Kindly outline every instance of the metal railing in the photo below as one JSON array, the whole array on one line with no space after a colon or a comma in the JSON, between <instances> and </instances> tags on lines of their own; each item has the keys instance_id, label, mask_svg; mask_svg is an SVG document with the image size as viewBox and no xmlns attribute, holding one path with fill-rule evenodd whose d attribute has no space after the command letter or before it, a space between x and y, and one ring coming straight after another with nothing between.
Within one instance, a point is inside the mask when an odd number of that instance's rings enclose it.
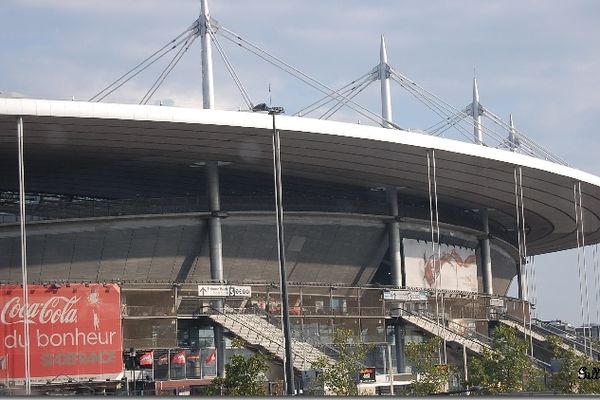
<instances>
[{"instance_id":1,"label":"metal railing","mask_svg":"<svg viewBox=\"0 0 600 400\"><path fill-rule=\"evenodd\" d=\"M540 334L545 337L545 336L552 335L560 337L563 342L578 351L588 356L590 347L589 339L584 339L584 337L574 332L570 332L559 328L548 323L535 318L532 318L531 330ZM500 317L516 323L522 324L523 321L506 314ZM600 357L600 349L592 347L592 352L597 358ZM528 323L525 328L529 329Z\"/></svg>"}]
</instances>

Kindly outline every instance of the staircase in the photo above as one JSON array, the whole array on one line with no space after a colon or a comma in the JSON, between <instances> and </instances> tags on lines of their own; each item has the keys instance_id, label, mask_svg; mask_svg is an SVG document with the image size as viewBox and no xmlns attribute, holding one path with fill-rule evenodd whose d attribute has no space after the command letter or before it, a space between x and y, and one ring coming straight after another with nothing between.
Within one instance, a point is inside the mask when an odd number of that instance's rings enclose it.
<instances>
[{"instance_id":1,"label":"staircase","mask_svg":"<svg viewBox=\"0 0 600 400\"><path fill-rule=\"evenodd\" d=\"M533 329L534 328L543 328L533 325L531 330L526 326L524 327L522 322L516 322L513 318L501 317L498 321L504 324L515 328L522 333L528 336L531 335L531 337L539 342L548 342L545 335ZM589 357L589 355L577 349L576 346L572 346L565 342L561 340L559 343L560 347L566 350L573 349L575 353L579 356ZM547 335L552 334L556 334L551 332L546 332Z\"/></svg>"},{"instance_id":2,"label":"staircase","mask_svg":"<svg viewBox=\"0 0 600 400\"><path fill-rule=\"evenodd\" d=\"M285 351L283 334L281 330L258 315L250 313L243 313L229 307L226 307L222 312L215 310L209 316L212 320L230 331L250 344L264 349L283 360ZM299 371L307 371L313 369L312 365L319 359L323 357L331 363L336 363L333 359L325 354L315 347L307 343L292 338L293 367Z\"/></svg>"},{"instance_id":3,"label":"staircase","mask_svg":"<svg viewBox=\"0 0 600 400\"><path fill-rule=\"evenodd\" d=\"M471 332L459 324L453 321L449 321L447 326L437 324L434 320L423 313L416 314L405 310L401 310L401 317L408 322L445 340L457 343L462 345L466 348L478 354L482 353L484 349L490 349L490 338L486 336L473 331ZM547 370L550 368L550 364L532 356L532 360L539 368Z\"/></svg>"},{"instance_id":4,"label":"staircase","mask_svg":"<svg viewBox=\"0 0 600 400\"><path fill-rule=\"evenodd\" d=\"M401 317L406 321L447 341L454 342L464 346L466 348L478 354L481 354L484 348L489 348L488 344L478 338L470 338L448 327L442 325L438 325L435 321L421 314L415 314L403 310Z\"/></svg>"}]
</instances>

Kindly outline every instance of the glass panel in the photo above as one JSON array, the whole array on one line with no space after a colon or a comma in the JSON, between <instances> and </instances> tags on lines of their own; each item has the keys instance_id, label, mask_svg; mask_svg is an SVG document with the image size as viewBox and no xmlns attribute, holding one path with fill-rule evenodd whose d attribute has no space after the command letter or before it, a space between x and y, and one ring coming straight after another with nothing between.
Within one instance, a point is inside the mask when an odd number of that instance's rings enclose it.
<instances>
[{"instance_id":1,"label":"glass panel","mask_svg":"<svg viewBox=\"0 0 600 400\"><path fill-rule=\"evenodd\" d=\"M124 290L122 293L122 302L124 305L124 316L175 316L174 301L173 291Z\"/></svg>"},{"instance_id":2,"label":"glass panel","mask_svg":"<svg viewBox=\"0 0 600 400\"><path fill-rule=\"evenodd\" d=\"M335 329L344 328L350 330L351 334L350 342L355 343L360 343L359 334L360 336L359 324L358 319L352 318L335 318L334 323Z\"/></svg>"},{"instance_id":3,"label":"glass panel","mask_svg":"<svg viewBox=\"0 0 600 400\"><path fill-rule=\"evenodd\" d=\"M303 310L305 315L328 315L331 313L330 302L331 291L329 287L309 286L303 286Z\"/></svg>"},{"instance_id":4,"label":"glass panel","mask_svg":"<svg viewBox=\"0 0 600 400\"><path fill-rule=\"evenodd\" d=\"M385 341L385 320L381 319L367 318L363 318L360 320L361 334L361 338L363 342L381 342Z\"/></svg>"},{"instance_id":5,"label":"glass panel","mask_svg":"<svg viewBox=\"0 0 600 400\"><path fill-rule=\"evenodd\" d=\"M373 289L361 288L360 293L361 291L360 304L361 302L360 311L360 315L375 316L382 316L383 312L382 308L383 306L383 298L381 289Z\"/></svg>"},{"instance_id":6,"label":"glass panel","mask_svg":"<svg viewBox=\"0 0 600 400\"><path fill-rule=\"evenodd\" d=\"M167 348L175 346L177 337L175 329L176 325L175 319L147 319L139 320L123 319L123 347L128 348L132 347L136 349Z\"/></svg>"}]
</instances>

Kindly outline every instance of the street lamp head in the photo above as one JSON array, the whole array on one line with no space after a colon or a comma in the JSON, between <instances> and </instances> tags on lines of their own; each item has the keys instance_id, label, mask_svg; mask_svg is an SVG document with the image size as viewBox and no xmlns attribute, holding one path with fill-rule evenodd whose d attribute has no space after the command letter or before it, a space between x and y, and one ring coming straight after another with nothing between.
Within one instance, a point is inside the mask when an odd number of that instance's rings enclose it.
<instances>
[{"instance_id":1,"label":"street lamp head","mask_svg":"<svg viewBox=\"0 0 600 400\"><path fill-rule=\"evenodd\" d=\"M280 114L285 113L285 111L283 107L277 107L279 106L274 107L270 107L265 104L267 103L260 103L255 106L252 109L253 112L268 112L269 115L276 114Z\"/></svg>"},{"instance_id":2,"label":"street lamp head","mask_svg":"<svg viewBox=\"0 0 600 400\"><path fill-rule=\"evenodd\" d=\"M280 114L285 113L284 108L282 107L269 107L268 110L268 112L270 115L275 114Z\"/></svg>"}]
</instances>

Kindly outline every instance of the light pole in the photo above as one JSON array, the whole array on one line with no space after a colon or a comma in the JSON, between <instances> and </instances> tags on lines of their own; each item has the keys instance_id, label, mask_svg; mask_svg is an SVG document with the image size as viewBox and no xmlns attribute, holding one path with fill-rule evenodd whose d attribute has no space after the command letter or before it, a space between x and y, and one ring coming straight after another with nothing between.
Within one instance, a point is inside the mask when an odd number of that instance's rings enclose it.
<instances>
[{"instance_id":1,"label":"light pole","mask_svg":"<svg viewBox=\"0 0 600 400\"><path fill-rule=\"evenodd\" d=\"M276 127L276 115L284 112L283 107L268 107L263 102L253 108L253 111L267 111L272 117L273 124L272 139L273 156L274 178L276 209L277 223L277 237L280 278L282 309L282 323L284 338L285 356L284 365L286 388L287 395L293 395L295 390L294 380L291 335L289 320L289 308L287 288L287 276L285 264L285 257L283 215L282 171L281 164L280 139L280 134Z\"/></svg>"}]
</instances>

